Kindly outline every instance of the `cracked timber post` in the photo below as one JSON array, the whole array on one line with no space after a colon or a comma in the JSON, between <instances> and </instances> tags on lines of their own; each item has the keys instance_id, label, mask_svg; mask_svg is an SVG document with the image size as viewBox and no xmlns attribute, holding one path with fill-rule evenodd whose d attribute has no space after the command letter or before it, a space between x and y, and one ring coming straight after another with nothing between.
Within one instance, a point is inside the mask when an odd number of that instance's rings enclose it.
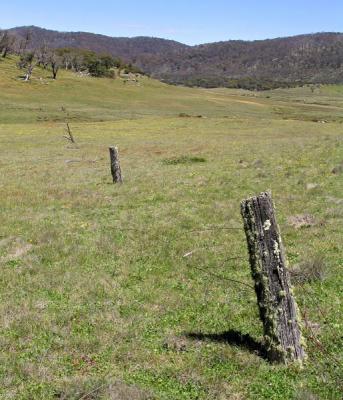
<instances>
[{"instance_id":1,"label":"cracked timber post","mask_svg":"<svg viewBox=\"0 0 343 400\"><path fill-rule=\"evenodd\" d=\"M111 171L111 172L113 179L113 183L120 183L124 182L122 180L121 169L119 160L118 149L118 148L113 146L109 148L110 155Z\"/></svg>"},{"instance_id":2,"label":"cracked timber post","mask_svg":"<svg viewBox=\"0 0 343 400\"><path fill-rule=\"evenodd\" d=\"M251 270L254 281L260 315L263 325L265 339L269 360L287 364L293 361L302 361L305 357L303 342L299 320L299 312L294 298L286 265L286 259L279 229L276 221L272 199L270 193L266 192L241 202L241 213L243 218L249 253Z\"/></svg>"}]
</instances>

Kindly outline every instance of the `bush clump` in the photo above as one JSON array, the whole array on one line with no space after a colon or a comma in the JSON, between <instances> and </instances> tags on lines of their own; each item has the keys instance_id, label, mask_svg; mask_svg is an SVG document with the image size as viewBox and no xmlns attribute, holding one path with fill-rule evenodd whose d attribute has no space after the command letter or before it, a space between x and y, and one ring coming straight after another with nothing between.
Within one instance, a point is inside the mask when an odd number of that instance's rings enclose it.
<instances>
[{"instance_id":1,"label":"bush clump","mask_svg":"<svg viewBox=\"0 0 343 400\"><path fill-rule=\"evenodd\" d=\"M206 162L206 159L202 157L194 156L183 155L183 156L176 157L165 159L162 162L163 164L168 165L189 164L196 163L202 163Z\"/></svg>"}]
</instances>

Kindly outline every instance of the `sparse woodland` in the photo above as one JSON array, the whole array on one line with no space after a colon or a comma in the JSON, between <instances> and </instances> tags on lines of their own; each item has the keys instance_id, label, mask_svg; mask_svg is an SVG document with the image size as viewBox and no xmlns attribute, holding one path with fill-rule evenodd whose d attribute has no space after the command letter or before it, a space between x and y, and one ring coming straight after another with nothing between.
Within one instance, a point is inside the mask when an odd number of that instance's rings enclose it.
<instances>
[{"instance_id":1,"label":"sparse woodland","mask_svg":"<svg viewBox=\"0 0 343 400\"><path fill-rule=\"evenodd\" d=\"M110 55L105 53L99 54L89 50L70 48L51 48L44 40L39 47L33 46L32 34L32 30L27 30L22 38L6 31L0 31L0 54L2 58L6 58L11 54L16 55L19 59L17 65L19 69L23 71L23 78L26 82L30 80L35 67L39 67L51 71L51 76L54 80L57 79L58 73L61 68L87 74L94 77L99 77L116 78L115 69L120 76L121 73L128 74L134 74L141 73L140 69L130 64L126 64L119 58L115 58Z\"/></svg>"},{"instance_id":2,"label":"sparse woodland","mask_svg":"<svg viewBox=\"0 0 343 400\"><path fill-rule=\"evenodd\" d=\"M31 47L37 49L46 43L58 48L88 49L99 54L109 54L117 60L118 56L127 65L131 64L145 73L155 78L164 80L169 83L210 88L219 87L241 88L252 90L263 90L281 87L292 87L304 84L331 83L343 83L343 33L322 33L296 36L292 37L248 42L242 41L230 41L191 46L168 40L144 37L132 38L114 38L88 33L62 33L34 27L24 27L10 30L11 34L23 39L29 30L31 37Z\"/></svg>"}]
</instances>

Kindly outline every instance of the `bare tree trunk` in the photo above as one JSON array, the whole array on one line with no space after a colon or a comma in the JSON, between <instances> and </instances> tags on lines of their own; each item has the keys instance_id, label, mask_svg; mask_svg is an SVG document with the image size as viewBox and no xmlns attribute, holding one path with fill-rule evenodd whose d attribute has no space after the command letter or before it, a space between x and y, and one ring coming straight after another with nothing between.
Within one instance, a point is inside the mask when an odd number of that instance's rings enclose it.
<instances>
[{"instance_id":1,"label":"bare tree trunk","mask_svg":"<svg viewBox=\"0 0 343 400\"><path fill-rule=\"evenodd\" d=\"M286 363L297 360L302 361L305 356L303 341L299 324L299 314L292 290L286 264L285 252L282 243L280 232L276 221L272 199L270 193L266 192L241 202L241 213L243 218L249 253L252 276L255 282L255 287L260 315L263 324L265 339L270 360Z\"/></svg>"},{"instance_id":2,"label":"bare tree trunk","mask_svg":"<svg viewBox=\"0 0 343 400\"><path fill-rule=\"evenodd\" d=\"M29 81L31 77L34 67L35 66L31 65L29 67L28 65L27 71L25 75L25 79L23 80L28 81Z\"/></svg>"},{"instance_id":3,"label":"bare tree trunk","mask_svg":"<svg viewBox=\"0 0 343 400\"><path fill-rule=\"evenodd\" d=\"M68 122L66 122L66 132L68 133L68 137L67 135L63 136L70 141L70 142L74 144L76 143L71 130Z\"/></svg>"},{"instance_id":4,"label":"bare tree trunk","mask_svg":"<svg viewBox=\"0 0 343 400\"><path fill-rule=\"evenodd\" d=\"M123 183L122 179L121 170L118 153L118 148L113 146L109 148L110 156L111 168L111 172L113 179L113 183Z\"/></svg>"},{"instance_id":5,"label":"bare tree trunk","mask_svg":"<svg viewBox=\"0 0 343 400\"><path fill-rule=\"evenodd\" d=\"M52 68L53 79L56 80L58 71L59 70L59 66L56 64L53 63L51 64Z\"/></svg>"}]
</instances>

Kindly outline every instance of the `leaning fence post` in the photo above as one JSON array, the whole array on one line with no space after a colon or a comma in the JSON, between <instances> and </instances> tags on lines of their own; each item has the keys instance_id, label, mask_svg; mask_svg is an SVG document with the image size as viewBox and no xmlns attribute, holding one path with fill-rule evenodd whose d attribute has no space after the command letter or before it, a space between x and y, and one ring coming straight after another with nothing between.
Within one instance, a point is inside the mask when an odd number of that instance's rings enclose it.
<instances>
[{"instance_id":1,"label":"leaning fence post","mask_svg":"<svg viewBox=\"0 0 343 400\"><path fill-rule=\"evenodd\" d=\"M120 165L118 153L118 148L113 146L112 145L109 149L110 155L111 172L113 179L113 183L122 183L122 178Z\"/></svg>"},{"instance_id":2,"label":"leaning fence post","mask_svg":"<svg viewBox=\"0 0 343 400\"><path fill-rule=\"evenodd\" d=\"M286 363L297 360L302 361L305 356L301 331L298 319L299 314L295 300L292 293L291 285L286 265L286 259L279 229L276 220L272 199L269 191L241 202L241 213L243 218L249 253L251 270L254 281L260 315L263 325L265 339L269 360Z\"/></svg>"}]
</instances>

